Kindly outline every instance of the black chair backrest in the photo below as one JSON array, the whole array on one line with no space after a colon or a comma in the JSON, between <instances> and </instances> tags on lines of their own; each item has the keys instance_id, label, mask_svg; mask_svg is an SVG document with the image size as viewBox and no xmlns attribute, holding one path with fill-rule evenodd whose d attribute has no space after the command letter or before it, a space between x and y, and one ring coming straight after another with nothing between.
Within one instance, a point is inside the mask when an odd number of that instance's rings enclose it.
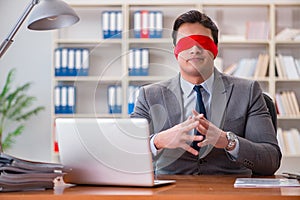
<instances>
[{"instance_id":1,"label":"black chair backrest","mask_svg":"<svg viewBox=\"0 0 300 200\"><path fill-rule=\"evenodd\" d=\"M277 114L276 107L271 97L265 93L263 93L263 96L265 100L266 104L268 108L268 110L270 114L274 128L277 132Z\"/></svg>"}]
</instances>

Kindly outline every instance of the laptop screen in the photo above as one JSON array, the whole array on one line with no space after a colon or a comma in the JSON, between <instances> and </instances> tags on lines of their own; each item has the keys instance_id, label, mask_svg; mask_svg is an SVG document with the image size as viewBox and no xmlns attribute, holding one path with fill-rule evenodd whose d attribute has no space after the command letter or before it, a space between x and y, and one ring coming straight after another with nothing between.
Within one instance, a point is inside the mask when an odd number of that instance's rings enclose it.
<instances>
[{"instance_id":1,"label":"laptop screen","mask_svg":"<svg viewBox=\"0 0 300 200\"><path fill-rule=\"evenodd\" d=\"M56 120L56 128L57 132L60 158L62 164L73 169L66 176L64 181L81 184L94 184L117 185L129 185L148 186L152 185L154 181L152 161L152 157L149 145L149 131L147 119L127 118L129 119L97 118L60 118Z\"/></svg>"}]
</instances>

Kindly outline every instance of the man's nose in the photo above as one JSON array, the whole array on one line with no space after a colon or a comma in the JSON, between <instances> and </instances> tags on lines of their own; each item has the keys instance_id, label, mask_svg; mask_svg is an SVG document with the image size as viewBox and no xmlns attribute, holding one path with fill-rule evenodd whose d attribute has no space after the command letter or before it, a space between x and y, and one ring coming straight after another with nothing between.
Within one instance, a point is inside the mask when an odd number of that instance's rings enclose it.
<instances>
[{"instance_id":1,"label":"man's nose","mask_svg":"<svg viewBox=\"0 0 300 200\"><path fill-rule=\"evenodd\" d=\"M195 45L190 49L190 54L201 54L203 52L203 48L199 46Z\"/></svg>"}]
</instances>

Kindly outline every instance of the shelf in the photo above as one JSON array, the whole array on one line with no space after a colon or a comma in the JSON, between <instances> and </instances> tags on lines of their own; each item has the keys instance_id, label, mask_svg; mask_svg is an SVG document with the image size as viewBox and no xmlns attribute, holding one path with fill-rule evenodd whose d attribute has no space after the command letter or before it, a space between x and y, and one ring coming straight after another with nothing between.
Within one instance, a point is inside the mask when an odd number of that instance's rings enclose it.
<instances>
[{"instance_id":1,"label":"shelf","mask_svg":"<svg viewBox=\"0 0 300 200\"><path fill-rule=\"evenodd\" d=\"M300 79L292 79L278 78L276 77L275 81L278 82L289 82L294 83L292 82L300 83Z\"/></svg>"},{"instance_id":2,"label":"shelf","mask_svg":"<svg viewBox=\"0 0 300 200\"><path fill-rule=\"evenodd\" d=\"M227 39L221 39L219 43L222 44L230 44L247 45L268 45L272 42L269 40L254 40L238 39L234 40L230 39L231 40Z\"/></svg>"},{"instance_id":3,"label":"shelf","mask_svg":"<svg viewBox=\"0 0 300 200\"><path fill-rule=\"evenodd\" d=\"M64 44L69 45L67 44L76 45L94 46L101 44L122 44L122 40L120 39L56 39L58 40L54 41L55 43L60 44Z\"/></svg>"},{"instance_id":4,"label":"shelf","mask_svg":"<svg viewBox=\"0 0 300 200\"><path fill-rule=\"evenodd\" d=\"M289 159L300 158L300 154L284 154L283 156L287 159Z\"/></svg>"},{"instance_id":5,"label":"shelf","mask_svg":"<svg viewBox=\"0 0 300 200\"><path fill-rule=\"evenodd\" d=\"M300 82L297 78L293 80L278 78L275 75L275 64L274 60L278 47L282 51L291 46L299 45L300 41L276 41L275 35L276 29L282 25L282 18L276 18L277 12L284 13L291 7L297 11L300 7L298 3L284 3L236 2L232 3L208 2L203 3L185 2L166 2L152 3L149 1L126 3L120 1L111 3L103 2L95 2L86 1L81 3L71 3L75 10L79 10L79 14L83 15L81 23L71 28L58 31L53 40L55 46L62 47L86 47L91 49L93 53L90 66L90 76L84 77L53 77L54 84L61 82L73 82L94 84L94 83L107 85L116 83L121 84L123 93L123 104L127 105L127 94L125 93L129 84L140 85L138 84L152 83L168 79L178 72L178 67L173 55L173 46L171 36L173 20L180 14L189 9L201 9L214 20L217 21L221 34L219 41L219 55L223 57L225 66L236 62L243 57L254 57L263 52L268 53L270 57L268 77L248 78L259 81L264 91L269 93L274 99L277 85L282 89L288 88L289 84L295 88ZM142 9L152 9L164 11L164 28L169 30L169 34L164 33L162 38L133 38L130 32L132 29L133 12ZM123 33L121 39L105 39L101 38L102 34L101 25L101 12L110 9L121 10L123 14ZM127 55L130 48L149 48L150 54L150 61L149 76L128 76L128 64L129 60ZM250 20L262 20L269 23L269 39L246 39L245 35L246 23ZM234 26L230 27L228 23L224 23L229 19L236 22ZM244 16L234 17L235 12L244 12ZM296 117L284 117L278 119L293 119ZM257 12L257 15L253 16L253 12ZM127 112L126 107L123 112ZM170 66L174 67L172 70Z\"/></svg>"},{"instance_id":6,"label":"shelf","mask_svg":"<svg viewBox=\"0 0 300 200\"><path fill-rule=\"evenodd\" d=\"M300 41L298 40L290 40L286 41L275 41L275 44L282 45L287 45L285 44L290 45L300 45Z\"/></svg>"},{"instance_id":7,"label":"shelf","mask_svg":"<svg viewBox=\"0 0 300 200\"><path fill-rule=\"evenodd\" d=\"M110 1L99 1L95 0L69 4L79 13L81 20L78 24L69 28L59 30L53 37L54 48L61 47L81 47L91 49L89 76L83 77L52 77L53 89L56 84L66 83L78 86L76 93L79 106L77 106L78 114L54 114L54 108L52 108L52 124L56 118L63 117L70 118L74 117L85 118L93 117L102 118L119 118L128 117L128 94L130 85L139 86L169 79L179 72L178 65L173 54L173 45L171 36L173 23L177 16L191 9L200 9L217 22L220 31L219 44L219 55L223 60L224 68L244 58L257 58L259 54L264 53L269 54L269 64L267 77L248 78L259 82L264 92L268 93L274 100L276 92L288 89L295 90L299 102L300 98L300 79L285 79L276 77L275 57L278 52L291 55L300 59L300 41L286 41L276 40L276 34L284 28L289 27L299 28L299 18L300 6L299 2L294 3L286 2L279 3L251 1L247 2L231 1L232 2L210 1L200 2L196 1L178 2L161 1L155 3L149 0L136 2ZM163 26L163 38L133 38L133 13L141 9L162 11L164 15ZM122 39L102 39L101 13L107 10L121 10L123 15ZM131 48L149 48L149 76L129 76L128 71L129 58L128 54ZM116 83L121 86L122 96L122 114L108 114L107 87ZM268 37L259 37L264 39L246 39L247 21L263 21L268 23ZM293 127L300 129L300 116L283 116L277 115L278 125L286 129ZM284 158L300 158L298 155L284 155ZM54 68L51 72L54 76ZM93 114L94 111L101 114ZM52 107L54 103L52 97Z\"/></svg>"},{"instance_id":8,"label":"shelf","mask_svg":"<svg viewBox=\"0 0 300 200\"><path fill-rule=\"evenodd\" d=\"M54 81L68 81L73 82L77 81L86 82L105 82L120 81L121 77L115 77L101 76L103 77L97 76L83 76L71 77L65 76L63 77L56 77L55 76Z\"/></svg>"},{"instance_id":9,"label":"shelf","mask_svg":"<svg viewBox=\"0 0 300 200\"><path fill-rule=\"evenodd\" d=\"M300 115L298 116L289 116L277 115L277 119L280 120L300 120Z\"/></svg>"},{"instance_id":10,"label":"shelf","mask_svg":"<svg viewBox=\"0 0 300 200\"><path fill-rule=\"evenodd\" d=\"M122 114L57 114L56 113L55 118L96 118L94 117L99 118L119 118L123 117Z\"/></svg>"},{"instance_id":11,"label":"shelf","mask_svg":"<svg viewBox=\"0 0 300 200\"><path fill-rule=\"evenodd\" d=\"M172 77L158 76L129 76L128 79L130 81L148 81L155 82L165 80L169 78L170 78Z\"/></svg>"},{"instance_id":12,"label":"shelf","mask_svg":"<svg viewBox=\"0 0 300 200\"><path fill-rule=\"evenodd\" d=\"M163 38L159 39L153 38L150 39L146 38L130 38L129 40L128 38L128 43L131 44L138 44L136 43L145 44L172 44L172 40L169 38Z\"/></svg>"}]
</instances>

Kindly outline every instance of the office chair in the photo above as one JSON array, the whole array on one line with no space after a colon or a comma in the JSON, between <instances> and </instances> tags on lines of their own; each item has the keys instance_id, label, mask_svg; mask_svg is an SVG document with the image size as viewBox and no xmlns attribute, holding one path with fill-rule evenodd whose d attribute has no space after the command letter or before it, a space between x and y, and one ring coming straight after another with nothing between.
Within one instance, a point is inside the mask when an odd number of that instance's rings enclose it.
<instances>
[{"instance_id":1,"label":"office chair","mask_svg":"<svg viewBox=\"0 0 300 200\"><path fill-rule=\"evenodd\" d=\"M264 93L263 92L263 96L265 100L266 104L268 108L268 110L270 114L272 121L275 131L277 131L277 112L276 107L272 99L268 94Z\"/></svg>"}]
</instances>

